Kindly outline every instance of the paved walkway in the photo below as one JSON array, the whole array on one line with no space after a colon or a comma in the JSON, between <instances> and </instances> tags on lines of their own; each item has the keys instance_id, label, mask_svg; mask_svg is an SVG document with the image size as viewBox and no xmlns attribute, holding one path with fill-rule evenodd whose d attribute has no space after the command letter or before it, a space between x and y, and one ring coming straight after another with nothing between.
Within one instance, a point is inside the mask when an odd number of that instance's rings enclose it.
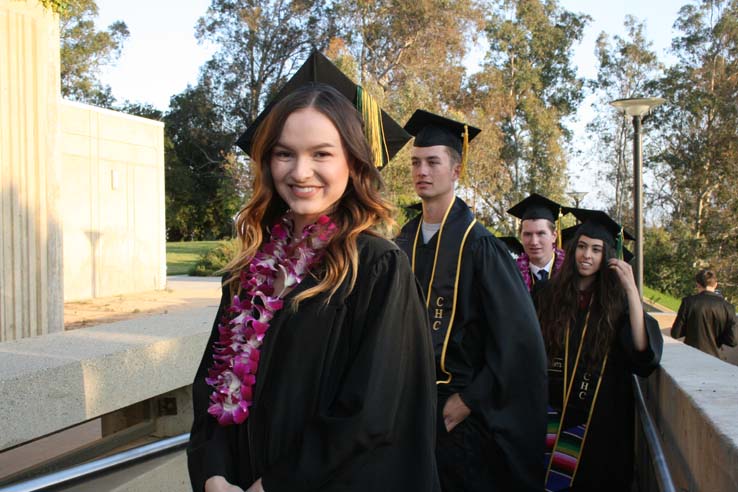
<instances>
[{"instance_id":1,"label":"paved walkway","mask_svg":"<svg viewBox=\"0 0 738 492\"><path fill-rule=\"evenodd\" d=\"M64 308L64 325L66 330L114 322L149 314L164 314L176 311L209 307L215 305L216 309L221 297L220 282L220 277L206 277L168 276L166 290L129 294L65 303Z\"/></svg>"}]
</instances>

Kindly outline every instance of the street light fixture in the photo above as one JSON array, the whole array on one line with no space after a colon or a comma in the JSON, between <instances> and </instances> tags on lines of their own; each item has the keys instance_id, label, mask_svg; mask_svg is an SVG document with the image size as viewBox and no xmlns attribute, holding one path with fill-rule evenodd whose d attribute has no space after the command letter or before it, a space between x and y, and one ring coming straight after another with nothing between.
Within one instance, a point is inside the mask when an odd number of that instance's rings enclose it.
<instances>
[{"instance_id":1,"label":"street light fixture","mask_svg":"<svg viewBox=\"0 0 738 492\"><path fill-rule=\"evenodd\" d=\"M655 97L647 98L629 98L614 100L610 104L626 115L631 116L634 129L633 148L634 184L634 218L636 242L635 254L636 264L635 281L641 296L643 292L643 218L642 210L643 198L642 173L642 142L641 129L644 115L648 113L655 107L665 102L665 98Z\"/></svg>"},{"instance_id":2,"label":"street light fixture","mask_svg":"<svg viewBox=\"0 0 738 492\"><path fill-rule=\"evenodd\" d=\"M566 193L574 200L576 209L577 208L579 208L579 204L588 193L589 192L579 191L570 191Z\"/></svg>"}]
</instances>

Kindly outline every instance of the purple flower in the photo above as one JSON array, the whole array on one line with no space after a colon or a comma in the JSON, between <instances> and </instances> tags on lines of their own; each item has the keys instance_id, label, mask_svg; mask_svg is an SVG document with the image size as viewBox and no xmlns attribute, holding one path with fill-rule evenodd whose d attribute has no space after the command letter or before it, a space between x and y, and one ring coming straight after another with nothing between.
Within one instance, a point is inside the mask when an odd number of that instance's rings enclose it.
<instances>
[{"instance_id":1,"label":"purple flower","mask_svg":"<svg viewBox=\"0 0 738 492\"><path fill-rule=\"evenodd\" d=\"M213 366L209 368L206 383L213 387L208 412L215 417L220 425L241 424L248 418L249 408L253 403L253 392L260 359L260 347L275 313L283 307L284 301L275 292L273 286L279 272L283 273L285 289L289 289L300 283L313 265L323 257L320 250L329 241L338 227L326 216L321 216L315 223L305 227L299 240L294 245L290 245L293 228L292 216L288 213L271 230L271 238L252 259L248 267L240 272L239 278L243 299L235 295L227 311L235 316L231 318L224 316L220 321L218 328L219 339L214 343Z\"/></svg>"}]
</instances>

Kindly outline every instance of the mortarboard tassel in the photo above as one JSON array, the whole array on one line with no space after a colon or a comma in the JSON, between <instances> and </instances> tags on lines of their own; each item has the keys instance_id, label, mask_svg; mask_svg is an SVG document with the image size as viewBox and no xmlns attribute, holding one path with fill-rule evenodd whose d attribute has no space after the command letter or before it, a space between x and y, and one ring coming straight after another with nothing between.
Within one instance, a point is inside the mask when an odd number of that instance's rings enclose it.
<instances>
[{"instance_id":1,"label":"mortarboard tassel","mask_svg":"<svg viewBox=\"0 0 738 492\"><path fill-rule=\"evenodd\" d=\"M464 129L462 149L462 157L459 178L463 178L465 172L468 159L469 136L468 125L464 124Z\"/></svg>"},{"instance_id":2,"label":"mortarboard tassel","mask_svg":"<svg viewBox=\"0 0 738 492\"><path fill-rule=\"evenodd\" d=\"M623 260L624 256L623 250L624 234L624 230L622 226L621 226L620 230L617 236L616 243L616 249L617 257L619 260Z\"/></svg>"},{"instance_id":3,"label":"mortarboard tassel","mask_svg":"<svg viewBox=\"0 0 738 492\"><path fill-rule=\"evenodd\" d=\"M562 249L562 239L561 220L563 216L561 207L559 207L559 209L558 216L556 221L557 239L557 247L558 249Z\"/></svg>"},{"instance_id":4,"label":"mortarboard tassel","mask_svg":"<svg viewBox=\"0 0 738 492\"><path fill-rule=\"evenodd\" d=\"M357 86L357 108L362 115L364 122L365 135L369 143L376 166L380 168L384 166L385 162L385 156L390 155L386 146L386 141L384 133L381 110L375 99L366 91L361 86Z\"/></svg>"}]
</instances>

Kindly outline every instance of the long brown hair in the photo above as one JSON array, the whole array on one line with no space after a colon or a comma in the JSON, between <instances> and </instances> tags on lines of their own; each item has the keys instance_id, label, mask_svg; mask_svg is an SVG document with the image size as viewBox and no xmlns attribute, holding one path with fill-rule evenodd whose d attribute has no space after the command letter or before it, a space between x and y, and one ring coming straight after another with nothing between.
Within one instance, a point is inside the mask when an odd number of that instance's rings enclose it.
<instances>
[{"instance_id":1,"label":"long brown hair","mask_svg":"<svg viewBox=\"0 0 738 492\"><path fill-rule=\"evenodd\" d=\"M579 282L580 276L577 270L575 257L578 242L581 234L577 234L567 248L565 259L560 272L551 278L537 298L537 311L549 360L562 354L567 326L574 325L579 305ZM591 314L588 333L595 333L594 351L582 354L585 364L589 367L600 361L608 351L615 335L617 324L623 313L625 293L616 276L608 267L608 259L615 257L615 249L604 241L602 262L592 285L592 296L589 309Z\"/></svg>"},{"instance_id":2,"label":"long brown hair","mask_svg":"<svg viewBox=\"0 0 738 492\"><path fill-rule=\"evenodd\" d=\"M329 292L328 300L335 293L346 278L350 276L349 291L353 289L357 277L358 261L357 237L363 232L389 237L395 225L391 207L380 194L383 185L379 172L374 163L370 147L364 134L362 118L351 102L335 89L327 85L315 83L300 88L277 103L262 122L253 139L251 155L254 172L253 194L249 201L239 212L236 219L236 230L240 243L240 253L224 268L231 274L231 280L238 277L237 273L247 266L262 244L269 237L268 230L289 208L276 191L270 168L272 153L288 117L297 110L309 108L317 110L331 121L339 133L343 145L348 155L349 177L347 188L330 214L338 230L326 247L318 285L302 292L293 298L293 307L297 307L299 302L324 292Z\"/></svg>"}]
</instances>

